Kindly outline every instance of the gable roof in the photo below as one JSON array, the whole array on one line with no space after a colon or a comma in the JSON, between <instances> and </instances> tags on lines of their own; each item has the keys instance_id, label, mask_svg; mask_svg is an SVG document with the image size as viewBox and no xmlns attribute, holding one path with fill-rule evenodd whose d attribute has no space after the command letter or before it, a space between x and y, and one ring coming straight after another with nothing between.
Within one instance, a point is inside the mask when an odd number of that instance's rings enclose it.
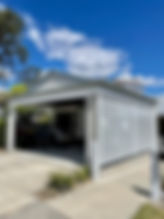
<instances>
[{"instance_id":1,"label":"gable roof","mask_svg":"<svg viewBox=\"0 0 164 219\"><path fill-rule=\"evenodd\" d=\"M80 77L73 75L71 75L67 73L52 71L50 71L46 77L43 77L35 82L35 86L37 82L38 83L45 82L48 80L54 80L57 78L65 79L70 80L77 83L76 84L77 86L84 85L89 86L94 85L99 86L115 91L123 93L127 95L128 95L152 101L153 101L154 103L155 99L140 92L130 89L129 89L121 84L115 83L106 79L89 79Z\"/></svg>"},{"instance_id":2,"label":"gable roof","mask_svg":"<svg viewBox=\"0 0 164 219\"><path fill-rule=\"evenodd\" d=\"M39 84L45 83L48 81L54 81L57 79L66 80L74 82L76 82L71 84L69 82L68 85L61 88L48 90L49 91L42 91L40 94L52 92L52 90L59 91L67 89L69 89L84 88L94 86L111 90L115 92L120 93L133 98L148 102L149 103L154 104L157 102L156 99L153 98L142 93L132 90L129 89L120 84L115 83L111 81L103 79L88 79L71 75L67 73L58 72L54 71L50 71L47 75L44 76L39 78L32 82L30 86L35 88L35 87L41 85ZM31 94L30 90L25 96L31 95ZM32 92L34 91L33 89Z\"/></svg>"},{"instance_id":3,"label":"gable roof","mask_svg":"<svg viewBox=\"0 0 164 219\"><path fill-rule=\"evenodd\" d=\"M64 72L52 71L53 70L49 71L47 74L40 76L42 77L36 78L32 83L31 81L31 86L42 83L43 82L45 82L49 80L55 80L56 78L65 79L78 82L85 81L86 81L88 80L81 77L79 77L72 75L69 74Z\"/></svg>"}]
</instances>

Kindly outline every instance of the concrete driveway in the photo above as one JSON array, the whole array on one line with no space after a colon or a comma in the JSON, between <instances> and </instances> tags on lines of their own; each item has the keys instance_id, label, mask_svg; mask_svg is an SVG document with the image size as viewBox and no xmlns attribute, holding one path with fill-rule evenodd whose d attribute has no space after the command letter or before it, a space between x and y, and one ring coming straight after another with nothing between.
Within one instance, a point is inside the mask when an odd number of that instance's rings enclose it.
<instances>
[{"instance_id":1,"label":"concrete driveway","mask_svg":"<svg viewBox=\"0 0 164 219\"><path fill-rule=\"evenodd\" d=\"M68 160L63 160L62 158L52 157L35 153L19 152L14 152L12 153L0 153L0 215L3 214L8 213L14 210L20 209L20 208L32 203L36 202L36 198L35 195L37 191L44 187L47 182L48 175L52 172L69 172L73 171L79 167L78 164Z\"/></svg>"},{"instance_id":2,"label":"concrete driveway","mask_svg":"<svg viewBox=\"0 0 164 219\"><path fill-rule=\"evenodd\" d=\"M59 212L48 206L44 203L45 204L38 202L36 203L30 204L26 206L20 210L18 211L13 214L9 214L2 216L0 216L0 219L37 219L35 218L42 219L70 219L64 216Z\"/></svg>"},{"instance_id":3,"label":"concrete driveway","mask_svg":"<svg viewBox=\"0 0 164 219\"><path fill-rule=\"evenodd\" d=\"M96 182L91 182L69 194L56 200L52 200L47 204L60 212L64 212L67 217L73 219L92 219L90 218L99 219L131 219L134 214L141 205L146 202L150 201L150 178L149 174L150 168L150 162L148 156L141 156L143 157L134 158L130 160L121 163L107 169L103 172L100 180Z\"/></svg>"},{"instance_id":4,"label":"concrete driveway","mask_svg":"<svg viewBox=\"0 0 164 219\"><path fill-rule=\"evenodd\" d=\"M36 191L45 185L47 176L52 170L71 171L79 167L74 163L57 159L52 159L42 156L32 154L20 153L16 153L12 154L5 154L1 155L0 164L0 173L1 171L0 180L0 215L5 215L7 212L7 217L3 216L2 218L24 218L24 215L29 215L28 219L36 218L39 213L38 209L42 209L42 215L43 219L51 219L53 214L55 219L65 218L74 219L92 219L90 218L99 219L126 219L130 218L141 204L148 201L150 197L149 174L149 160L148 156L144 156L132 159L109 168L104 171L103 172L99 181L95 182L89 182L76 188L67 194L60 196L55 199L49 200L41 203L45 207L40 207L40 202L36 199L35 194Z\"/></svg>"}]
</instances>

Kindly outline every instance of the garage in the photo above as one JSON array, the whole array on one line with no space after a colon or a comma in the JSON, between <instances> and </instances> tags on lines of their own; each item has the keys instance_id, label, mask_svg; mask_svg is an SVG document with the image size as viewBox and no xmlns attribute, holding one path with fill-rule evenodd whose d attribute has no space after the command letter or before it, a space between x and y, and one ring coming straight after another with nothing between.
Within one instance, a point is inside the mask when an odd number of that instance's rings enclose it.
<instances>
[{"instance_id":1,"label":"garage","mask_svg":"<svg viewBox=\"0 0 164 219\"><path fill-rule=\"evenodd\" d=\"M27 93L19 98L13 99L8 104L7 132L6 145L7 150L11 152L18 148L19 145L41 151L47 151L51 154L61 152L62 156L70 154L72 157L77 152L84 164L88 165L91 170L93 178L97 178L100 174L100 170L105 166L125 160L144 153L148 153L157 148L156 121L156 101L152 98L148 97L141 93L121 86L108 81L98 80L88 80L62 74L53 73L52 75L41 79L35 83ZM31 132L25 134L20 132L28 127L34 128L37 121L41 119L44 107L51 108L53 113L48 126L40 126L37 130L34 137L31 136ZM27 107L29 106L39 106L39 111L31 116L32 121L28 121L22 122L22 117L20 120L17 110L20 107ZM26 145L21 140L25 137L31 141ZM31 142L33 138L33 145Z\"/></svg>"}]
</instances>

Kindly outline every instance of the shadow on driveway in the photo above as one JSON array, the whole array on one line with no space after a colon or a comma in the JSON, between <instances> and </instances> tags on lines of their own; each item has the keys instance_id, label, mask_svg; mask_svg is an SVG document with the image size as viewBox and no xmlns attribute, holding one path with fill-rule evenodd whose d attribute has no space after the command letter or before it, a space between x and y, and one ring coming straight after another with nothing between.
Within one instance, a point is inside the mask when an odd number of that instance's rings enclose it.
<instances>
[{"instance_id":1,"label":"shadow on driveway","mask_svg":"<svg viewBox=\"0 0 164 219\"><path fill-rule=\"evenodd\" d=\"M151 197L151 193L150 190L147 189L136 185L131 188L138 194L143 196L147 198L150 198Z\"/></svg>"}]
</instances>

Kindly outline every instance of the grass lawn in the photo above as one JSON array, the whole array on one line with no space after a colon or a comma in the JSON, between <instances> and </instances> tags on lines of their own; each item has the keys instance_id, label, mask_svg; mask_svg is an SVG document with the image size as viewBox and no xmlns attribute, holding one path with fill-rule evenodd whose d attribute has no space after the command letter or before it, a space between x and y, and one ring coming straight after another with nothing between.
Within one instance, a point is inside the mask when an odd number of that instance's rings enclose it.
<instances>
[{"instance_id":1,"label":"grass lawn","mask_svg":"<svg viewBox=\"0 0 164 219\"><path fill-rule=\"evenodd\" d=\"M142 206L133 218L134 219L164 219L164 210L162 210L150 204L144 204L146 205Z\"/></svg>"}]
</instances>

